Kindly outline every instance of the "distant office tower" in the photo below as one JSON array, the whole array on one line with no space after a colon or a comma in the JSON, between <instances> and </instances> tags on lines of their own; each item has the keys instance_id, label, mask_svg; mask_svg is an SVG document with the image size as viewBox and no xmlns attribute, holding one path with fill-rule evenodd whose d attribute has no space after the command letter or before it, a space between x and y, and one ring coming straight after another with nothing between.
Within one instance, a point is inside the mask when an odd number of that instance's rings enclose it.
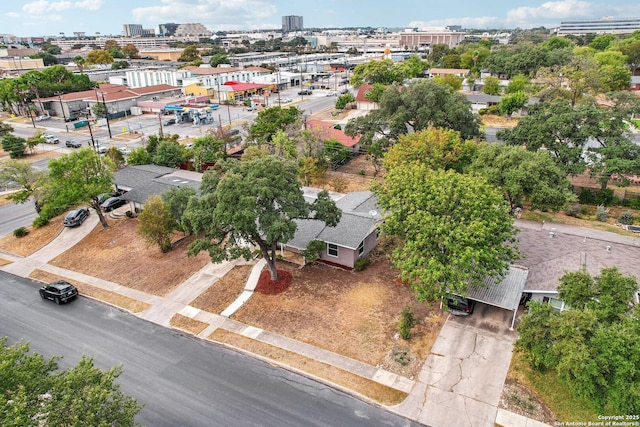
<instances>
[{"instance_id":1,"label":"distant office tower","mask_svg":"<svg viewBox=\"0 0 640 427\"><path fill-rule=\"evenodd\" d=\"M598 20L591 20L569 21L561 22L557 35L561 36L566 35L575 35L577 36L589 34L630 34L636 31L640 30L640 18L606 18Z\"/></svg>"},{"instance_id":2,"label":"distant office tower","mask_svg":"<svg viewBox=\"0 0 640 427\"><path fill-rule=\"evenodd\" d=\"M188 23L186 24L179 24L175 31L174 35L178 37L192 37L199 36L210 37L214 34L203 25L199 23Z\"/></svg>"},{"instance_id":3,"label":"distant office tower","mask_svg":"<svg viewBox=\"0 0 640 427\"><path fill-rule=\"evenodd\" d=\"M131 37L142 36L143 34L143 29L142 25L136 24L123 24L123 35L126 37Z\"/></svg>"},{"instance_id":4,"label":"distant office tower","mask_svg":"<svg viewBox=\"0 0 640 427\"><path fill-rule=\"evenodd\" d=\"M282 16L282 32L298 31L303 30L303 16L296 16L290 15L292 16Z\"/></svg>"},{"instance_id":5,"label":"distant office tower","mask_svg":"<svg viewBox=\"0 0 640 427\"><path fill-rule=\"evenodd\" d=\"M159 34L162 36L171 36L175 35L175 33L179 25L180 24L172 23L166 23L164 24L160 24L159 27Z\"/></svg>"}]
</instances>

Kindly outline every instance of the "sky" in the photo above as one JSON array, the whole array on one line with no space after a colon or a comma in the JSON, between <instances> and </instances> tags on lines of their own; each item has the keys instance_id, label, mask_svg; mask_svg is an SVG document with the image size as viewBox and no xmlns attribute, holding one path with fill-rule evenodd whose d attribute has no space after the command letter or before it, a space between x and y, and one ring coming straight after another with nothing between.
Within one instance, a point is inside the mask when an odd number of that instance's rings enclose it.
<instances>
[{"instance_id":1,"label":"sky","mask_svg":"<svg viewBox=\"0 0 640 427\"><path fill-rule=\"evenodd\" d=\"M281 28L281 16L286 15L303 15L304 27L354 27L421 28L460 25L464 28L483 29L501 29L545 27L552 28L559 26L561 21L586 19L598 19L609 16L621 18L640 17L640 0L568 0L546 1L524 0L491 0L482 2L477 0L437 1L412 0L160 0L0 0L0 34L12 34L18 36L57 36L61 33L70 36L75 32L84 32L88 35L120 35L124 24L140 24L145 28L157 30L160 23L200 23L212 31L271 29Z\"/></svg>"}]
</instances>

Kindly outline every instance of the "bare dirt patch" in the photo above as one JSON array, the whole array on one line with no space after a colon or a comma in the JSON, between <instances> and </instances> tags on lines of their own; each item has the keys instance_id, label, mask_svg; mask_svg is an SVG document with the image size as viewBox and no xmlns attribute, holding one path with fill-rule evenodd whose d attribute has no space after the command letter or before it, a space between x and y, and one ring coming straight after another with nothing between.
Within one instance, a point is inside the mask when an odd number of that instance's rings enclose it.
<instances>
[{"instance_id":1,"label":"bare dirt patch","mask_svg":"<svg viewBox=\"0 0 640 427\"><path fill-rule=\"evenodd\" d=\"M218 329L209 336L210 339L236 347L281 363L287 366L300 370L344 387L385 405L397 405L407 397L405 393L332 366L283 349L224 330Z\"/></svg>"},{"instance_id":2,"label":"bare dirt patch","mask_svg":"<svg viewBox=\"0 0 640 427\"><path fill-rule=\"evenodd\" d=\"M481 117L482 123L486 126L490 127L505 128L514 128L518 124L519 118L508 117L495 115L483 115Z\"/></svg>"},{"instance_id":3,"label":"bare dirt patch","mask_svg":"<svg viewBox=\"0 0 640 427\"><path fill-rule=\"evenodd\" d=\"M371 365L384 366L387 370L410 377L416 375L421 364L426 358L443 322L443 317L437 306L415 301L415 292L407 286L397 284L395 280L398 274L385 257L379 257L363 272L350 272L319 264L311 264L301 269L284 263L279 264L279 268L289 270L293 278L290 287L279 295L267 295L255 293L249 301L232 316L236 320L335 352ZM417 320L410 340L404 341L398 337L398 324L401 310L406 306L411 306ZM418 362L414 364L403 364L388 355L397 347L405 349L407 358L413 358Z\"/></svg>"},{"instance_id":4,"label":"bare dirt patch","mask_svg":"<svg viewBox=\"0 0 640 427\"><path fill-rule=\"evenodd\" d=\"M208 324L185 316L180 314L175 314L170 321L170 325L177 328L181 329L196 335L203 331L206 327L210 326Z\"/></svg>"},{"instance_id":5,"label":"bare dirt patch","mask_svg":"<svg viewBox=\"0 0 640 427\"><path fill-rule=\"evenodd\" d=\"M191 306L206 311L219 314L227 308L243 291L249 276L253 267L252 265L236 266L190 303Z\"/></svg>"},{"instance_id":6,"label":"bare dirt patch","mask_svg":"<svg viewBox=\"0 0 640 427\"><path fill-rule=\"evenodd\" d=\"M195 257L186 257L187 248L192 239L188 238L181 240L167 253L162 253L157 246L149 246L136 233L137 219L127 218L116 220L108 218L109 227L105 229L98 226L86 237L71 249L52 260L50 264L114 282L127 287L158 296L164 296L189 277L210 262L208 255L204 252Z\"/></svg>"},{"instance_id":7,"label":"bare dirt patch","mask_svg":"<svg viewBox=\"0 0 640 427\"><path fill-rule=\"evenodd\" d=\"M533 391L523 385L512 379L507 378L502 393L499 406L504 409L544 423L552 426L557 420L552 412L540 399Z\"/></svg>"},{"instance_id":8,"label":"bare dirt patch","mask_svg":"<svg viewBox=\"0 0 640 427\"><path fill-rule=\"evenodd\" d=\"M52 219L47 225L39 227L27 227L28 234L20 238L15 237L12 233L0 239L0 249L13 254L25 257L32 254L53 240L63 229L63 216L59 216Z\"/></svg>"},{"instance_id":9,"label":"bare dirt patch","mask_svg":"<svg viewBox=\"0 0 640 427\"><path fill-rule=\"evenodd\" d=\"M73 284L78 290L80 295L85 295L110 304L134 313L139 313L151 308L150 304L119 294L102 289L91 285L61 276L41 270L37 269L30 274L31 278L45 283L49 283L58 280L65 280Z\"/></svg>"}]
</instances>

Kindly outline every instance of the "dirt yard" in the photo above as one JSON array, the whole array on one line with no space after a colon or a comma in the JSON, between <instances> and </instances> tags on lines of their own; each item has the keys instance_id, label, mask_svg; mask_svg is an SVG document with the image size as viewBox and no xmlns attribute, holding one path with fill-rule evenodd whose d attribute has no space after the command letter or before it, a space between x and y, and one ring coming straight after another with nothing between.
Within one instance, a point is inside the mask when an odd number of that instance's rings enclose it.
<instances>
[{"instance_id":1,"label":"dirt yard","mask_svg":"<svg viewBox=\"0 0 640 427\"><path fill-rule=\"evenodd\" d=\"M186 254L189 238L179 241L170 252L163 254L157 246L149 246L137 235L135 230L137 223L136 219L125 218L116 220L108 219L110 225L106 230L99 225L84 239L70 250L49 262L54 265L110 281L151 294L161 296L165 295L209 262L208 254L203 252L196 257L188 258Z\"/></svg>"},{"instance_id":2,"label":"dirt yard","mask_svg":"<svg viewBox=\"0 0 640 427\"><path fill-rule=\"evenodd\" d=\"M362 272L350 272L320 264L312 264L301 268L282 262L279 267L293 274L293 281L288 289L277 295L267 295L256 293L232 318L242 322L296 339L409 377L416 375L440 329L443 319L439 307L415 301L413 290L396 282L398 272L392 269L386 257L379 257ZM407 306L411 306L417 321L410 340L405 341L398 337L398 326L401 310Z\"/></svg>"},{"instance_id":3,"label":"dirt yard","mask_svg":"<svg viewBox=\"0 0 640 427\"><path fill-rule=\"evenodd\" d=\"M28 256L47 244L59 234L63 228L63 220L64 216L61 215L52 219L47 225L37 228L31 227L27 227L28 235L21 238L17 238L12 234L7 235L0 239L0 249L10 253L22 256Z\"/></svg>"}]
</instances>

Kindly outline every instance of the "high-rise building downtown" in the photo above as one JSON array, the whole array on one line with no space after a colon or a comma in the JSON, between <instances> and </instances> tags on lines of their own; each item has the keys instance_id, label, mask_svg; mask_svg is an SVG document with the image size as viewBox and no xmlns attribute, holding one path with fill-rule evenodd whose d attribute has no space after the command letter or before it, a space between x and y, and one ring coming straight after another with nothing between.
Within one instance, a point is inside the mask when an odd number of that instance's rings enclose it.
<instances>
[{"instance_id":1,"label":"high-rise building downtown","mask_svg":"<svg viewBox=\"0 0 640 427\"><path fill-rule=\"evenodd\" d=\"M282 16L282 32L298 31L303 30L303 16L298 16L291 15L289 16Z\"/></svg>"}]
</instances>

